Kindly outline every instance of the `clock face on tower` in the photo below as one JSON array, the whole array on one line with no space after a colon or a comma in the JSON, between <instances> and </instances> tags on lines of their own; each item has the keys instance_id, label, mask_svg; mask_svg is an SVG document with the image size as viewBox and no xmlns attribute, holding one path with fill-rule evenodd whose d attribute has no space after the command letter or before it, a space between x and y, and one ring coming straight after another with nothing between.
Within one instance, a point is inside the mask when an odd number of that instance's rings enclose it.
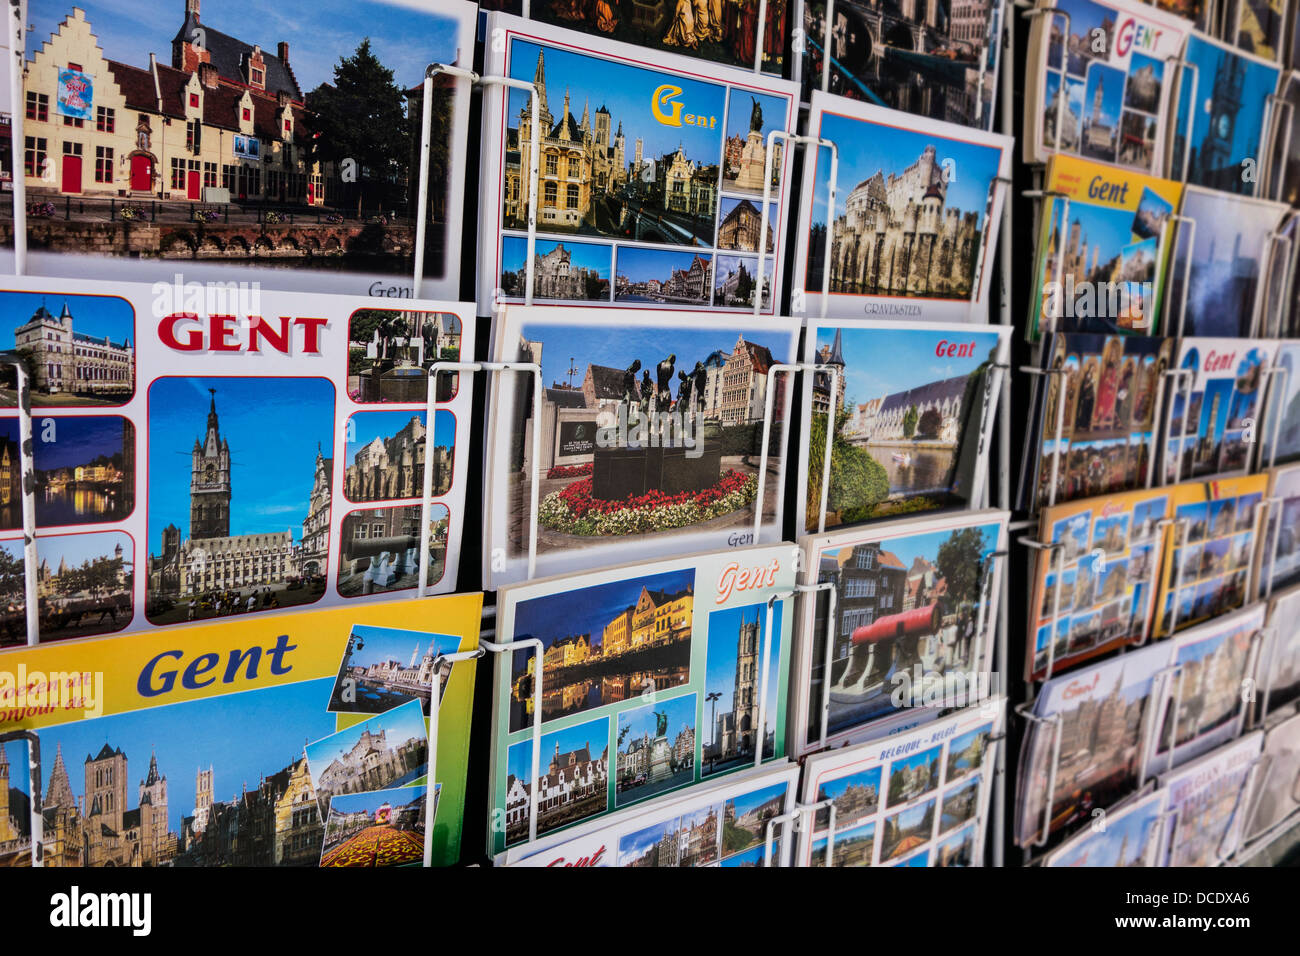
<instances>
[{"instance_id":1,"label":"clock face on tower","mask_svg":"<svg viewBox=\"0 0 1300 956\"><path fill-rule=\"evenodd\" d=\"M1222 113L1218 118L1217 125L1218 134L1221 138L1228 139L1231 129L1231 119L1227 113Z\"/></svg>"}]
</instances>

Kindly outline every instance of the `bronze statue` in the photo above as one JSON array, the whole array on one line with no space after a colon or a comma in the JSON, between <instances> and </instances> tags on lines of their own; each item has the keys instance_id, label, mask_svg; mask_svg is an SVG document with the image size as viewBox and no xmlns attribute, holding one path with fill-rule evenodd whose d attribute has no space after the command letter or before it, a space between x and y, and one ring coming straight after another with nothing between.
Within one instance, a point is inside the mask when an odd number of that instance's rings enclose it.
<instances>
[{"instance_id":1,"label":"bronze statue","mask_svg":"<svg viewBox=\"0 0 1300 956\"><path fill-rule=\"evenodd\" d=\"M657 407L661 410L666 410L671 402L671 386L675 365L676 354L670 354L668 358L657 364L656 373L658 387L657 396Z\"/></svg>"},{"instance_id":2,"label":"bronze statue","mask_svg":"<svg viewBox=\"0 0 1300 956\"><path fill-rule=\"evenodd\" d=\"M691 400L692 378L688 376L685 372L678 372L679 386L676 407L678 411L684 412L689 410L691 406Z\"/></svg>"},{"instance_id":3,"label":"bronze statue","mask_svg":"<svg viewBox=\"0 0 1300 956\"><path fill-rule=\"evenodd\" d=\"M625 371L623 377L623 400L630 405L634 404L637 399L636 373L641 367L640 359L636 359Z\"/></svg>"},{"instance_id":4,"label":"bronze statue","mask_svg":"<svg viewBox=\"0 0 1300 956\"><path fill-rule=\"evenodd\" d=\"M668 726L668 716L666 712L652 711L656 719L656 738L662 738L666 737Z\"/></svg>"},{"instance_id":5,"label":"bronze statue","mask_svg":"<svg viewBox=\"0 0 1300 956\"><path fill-rule=\"evenodd\" d=\"M645 368L640 386L640 394L642 410L648 412L653 406L654 386L650 379L649 370Z\"/></svg>"},{"instance_id":6,"label":"bronze statue","mask_svg":"<svg viewBox=\"0 0 1300 956\"><path fill-rule=\"evenodd\" d=\"M707 382L707 372L702 363L697 361L691 374L693 381L692 396L698 406L703 407L706 399L705 393Z\"/></svg>"},{"instance_id":7,"label":"bronze statue","mask_svg":"<svg viewBox=\"0 0 1300 956\"><path fill-rule=\"evenodd\" d=\"M751 99L753 104L751 112L750 126L750 130L754 132L761 132L763 121L763 117L761 105L757 99L751 96Z\"/></svg>"}]
</instances>

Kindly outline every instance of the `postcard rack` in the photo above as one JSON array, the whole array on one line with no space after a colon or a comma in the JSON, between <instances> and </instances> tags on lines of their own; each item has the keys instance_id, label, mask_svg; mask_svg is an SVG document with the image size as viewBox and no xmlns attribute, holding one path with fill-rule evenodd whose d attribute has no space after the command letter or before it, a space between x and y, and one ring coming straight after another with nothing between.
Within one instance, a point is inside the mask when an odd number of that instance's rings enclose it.
<instances>
[{"instance_id":1,"label":"postcard rack","mask_svg":"<svg viewBox=\"0 0 1300 956\"><path fill-rule=\"evenodd\" d=\"M0 364L12 368L15 374L18 399L18 411L22 506L22 528L24 543L24 604L27 644L34 647L39 641L38 563L36 540L35 465L30 380L24 361L16 352L0 353Z\"/></svg>"},{"instance_id":2,"label":"postcard rack","mask_svg":"<svg viewBox=\"0 0 1300 956\"><path fill-rule=\"evenodd\" d=\"M828 179L828 209L834 209L837 191L839 153L837 145L832 140L774 129L768 133L765 152L763 200L761 209L759 239L756 244L757 256L754 313L756 317L762 314L763 289L767 256L766 247L769 231L769 210L771 203L771 185L776 141L780 139L789 146L802 145L809 148L811 161L815 162L817 158L816 150L826 146L830 151L830 171ZM831 257L829 247L823 261L821 299L821 317L826 317L829 299L831 270ZM806 314L806 305L801 304L806 294L803 289L792 290L792 313ZM777 305L773 302L774 312Z\"/></svg>"}]
</instances>

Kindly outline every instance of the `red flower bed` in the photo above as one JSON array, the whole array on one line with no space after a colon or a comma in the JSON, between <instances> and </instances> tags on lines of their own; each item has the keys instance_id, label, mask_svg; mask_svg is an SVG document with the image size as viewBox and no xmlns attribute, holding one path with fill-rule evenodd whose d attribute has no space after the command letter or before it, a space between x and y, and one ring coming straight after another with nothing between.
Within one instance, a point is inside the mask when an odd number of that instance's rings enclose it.
<instances>
[{"instance_id":1,"label":"red flower bed","mask_svg":"<svg viewBox=\"0 0 1300 956\"><path fill-rule=\"evenodd\" d=\"M641 496L630 496L626 499L615 501L597 499L592 496L592 478L577 481L560 491L559 495L575 519L579 519L590 512L609 514L626 509L647 508L663 508L693 502L702 507L710 505L727 495L741 490L747 481L746 476L730 468L715 485L697 492L681 492L669 495L654 489Z\"/></svg>"},{"instance_id":2,"label":"red flower bed","mask_svg":"<svg viewBox=\"0 0 1300 956\"><path fill-rule=\"evenodd\" d=\"M549 469L546 475L546 479L558 479L578 477L591 475L593 471L593 464L588 463L586 464L571 466L555 466Z\"/></svg>"}]
</instances>

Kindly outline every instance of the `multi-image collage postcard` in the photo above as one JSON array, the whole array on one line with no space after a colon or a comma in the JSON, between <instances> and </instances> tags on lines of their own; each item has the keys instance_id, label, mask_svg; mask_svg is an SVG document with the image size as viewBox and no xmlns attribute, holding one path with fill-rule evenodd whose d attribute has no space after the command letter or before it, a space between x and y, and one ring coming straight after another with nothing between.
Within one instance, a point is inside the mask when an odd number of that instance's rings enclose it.
<instances>
[{"instance_id":1,"label":"multi-image collage postcard","mask_svg":"<svg viewBox=\"0 0 1300 956\"><path fill-rule=\"evenodd\" d=\"M1013 138L947 122L906 116L886 108L814 91L807 120L808 135L837 144L834 152L824 145L805 160L792 277L792 313L799 315L983 323L993 276L991 266L1011 169ZM835 174L835 208L830 216L827 207L833 165Z\"/></svg>"},{"instance_id":2,"label":"multi-image collage postcard","mask_svg":"<svg viewBox=\"0 0 1300 956\"><path fill-rule=\"evenodd\" d=\"M1278 341L1273 367L1285 376L1280 386L1274 381L1269 387L1279 389L1269 400L1266 419L1258 439L1261 444L1260 461L1278 465L1300 461L1300 341Z\"/></svg>"},{"instance_id":3,"label":"multi-image collage postcard","mask_svg":"<svg viewBox=\"0 0 1300 956\"><path fill-rule=\"evenodd\" d=\"M989 510L927 519L902 520L803 539L804 585L823 587L804 602L792 672L791 724L794 756L887 736L935 719L945 710L982 701L994 691L990 670L1002 564L992 556L1006 551L1008 513ZM834 620L826 620L833 605Z\"/></svg>"},{"instance_id":4,"label":"multi-image collage postcard","mask_svg":"<svg viewBox=\"0 0 1300 956\"><path fill-rule=\"evenodd\" d=\"M1300 582L1300 552L1297 548L1297 534L1300 529L1300 464L1271 469L1264 525L1259 528L1258 591L1263 598Z\"/></svg>"},{"instance_id":5,"label":"multi-image collage postcard","mask_svg":"<svg viewBox=\"0 0 1300 956\"><path fill-rule=\"evenodd\" d=\"M782 293L780 277L792 183L787 141L769 134L796 131L798 92L793 82L665 52L648 59L643 49L500 14L488 16L487 75L531 83L537 92L538 131L532 128L532 93L512 86L485 94L483 129L484 185L480 193L478 303L524 302L531 279L535 304L751 312L773 315ZM529 259L528 210L535 209L536 235ZM534 149L539 160L535 196L530 171Z\"/></svg>"},{"instance_id":6,"label":"multi-image collage postcard","mask_svg":"<svg viewBox=\"0 0 1300 956\"><path fill-rule=\"evenodd\" d=\"M0 672L0 731L34 730L40 743L39 780L23 771L29 764L26 740L0 743L0 769L9 810L0 821L17 832L0 832L0 865L31 865L30 807L43 817L43 866L259 866L362 867L453 864L460 856L475 660L446 661L444 655L473 652L477 646L483 595L476 593L261 617L192 627L29 648L16 675ZM410 630L411 615L438 622L439 633Z\"/></svg>"},{"instance_id":7,"label":"multi-image collage postcard","mask_svg":"<svg viewBox=\"0 0 1300 956\"><path fill-rule=\"evenodd\" d=\"M1174 342L1167 338L1058 332L1049 336L1042 350L1042 374L1034 376L1019 488L1020 505L1031 511L1053 504L1143 487L1154 477L1154 462L1158 452L1156 430L1163 418L1165 375L1173 362Z\"/></svg>"},{"instance_id":8,"label":"multi-image collage postcard","mask_svg":"<svg viewBox=\"0 0 1300 956\"><path fill-rule=\"evenodd\" d=\"M454 590L463 535L472 376L443 376L429 421L428 370L434 363L473 353L473 305L403 299L404 309L380 309L376 298L215 288L198 283L140 284L11 277L0 297L11 320L6 343L22 357L31 391L37 567L25 568L18 417L0 420L0 566L5 596L0 643L21 643L25 635L25 574L36 575L41 641L192 622L388 594L416 594L423 564L432 594ZM0 378L0 404L16 407L15 370Z\"/></svg>"},{"instance_id":9,"label":"multi-image collage postcard","mask_svg":"<svg viewBox=\"0 0 1300 956\"><path fill-rule=\"evenodd\" d=\"M170 16L139 0L29 0L21 80L11 91L13 155L24 163L25 208L16 210L16 228L25 231L27 275L152 282L183 270L188 281L224 283L252 278L267 290L411 296L417 239L423 82L428 63L473 67L476 5L462 0L283 1L274 20L250 20L247 5L225 0L169 5ZM458 298L470 82L445 76L434 88L421 296Z\"/></svg>"},{"instance_id":10,"label":"multi-image collage postcard","mask_svg":"<svg viewBox=\"0 0 1300 956\"><path fill-rule=\"evenodd\" d=\"M782 838L791 832L788 820L776 820L794 811L800 768L793 763L777 764L739 772L718 783L699 786L678 797L658 800L642 809L631 808L553 836L508 850L497 859L510 867L755 867L788 865L791 841Z\"/></svg>"},{"instance_id":11,"label":"multi-image collage postcard","mask_svg":"<svg viewBox=\"0 0 1300 956\"><path fill-rule=\"evenodd\" d=\"M495 377L488 441L483 576L490 588L527 579L529 550L535 540L536 576L572 573L635 561L780 540L791 393L790 376L775 367L795 360L799 331L797 320L724 315L672 316L645 310L624 314L615 326L601 310L508 306L498 324L495 346L497 360L535 363L541 367L540 422L534 420L532 382L518 373ZM763 443L769 406L771 410L766 450ZM534 475L538 507L533 515Z\"/></svg>"},{"instance_id":12,"label":"multi-image collage postcard","mask_svg":"<svg viewBox=\"0 0 1300 956\"><path fill-rule=\"evenodd\" d=\"M1035 281L1026 333L1031 342L1051 332L1158 335L1165 273L1172 244L1171 215L1181 206L1182 184L1064 154L1050 156L1040 210Z\"/></svg>"},{"instance_id":13,"label":"multi-image collage postcard","mask_svg":"<svg viewBox=\"0 0 1300 956\"><path fill-rule=\"evenodd\" d=\"M1300 713L1278 714L1279 720L1271 721L1265 728L1261 769L1250 797L1245 836L1247 843L1263 842L1273 831L1300 811Z\"/></svg>"},{"instance_id":14,"label":"multi-image collage postcard","mask_svg":"<svg viewBox=\"0 0 1300 956\"><path fill-rule=\"evenodd\" d=\"M915 866L920 867L982 867L993 773L993 754L1001 739L1007 700L994 696L934 723L880 740L810 756L804 761L803 805L828 802L801 824L796 865L819 867Z\"/></svg>"},{"instance_id":15,"label":"multi-image collage postcard","mask_svg":"<svg viewBox=\"0 0 1300 956\"><path fill-rule=\"evenodd\" d=\"M498 656L495 671L489 794L492 807L505 809L487 836L490 856L529 840L769 760L783 760L787 751L787 693L794 628L792 594L797 548L787 543L621 567L503 587L498 593L498 633L511 642L537 641ZM534 732L540 729L540 747L535 754Z\"/></svg>"},{"instance_id":16,"label":"multi-image collage postcard","mask_svg":"<svg viewBox=\"0 0 1300 956\"><path fill-rule=\"evenodd\" d=\"M819 366L817 373L803 376L797 501L803 502L803 529L811 532L933 510L978 507L984 498L989 442L986 438L998 400L1009 348L1010 327L994 325L942 324L909 325L879 320L808 321L804 349L804 361ZM828 487L823 493L828 429L834 414Z\"/></svg>"},{"instance_id":17,"label":"multi-image collage postcard","mask_svg":"<svg viewBox=\"0 0 1300 956\"><path fill-rule=\"evenodd\" d=\"M802 27L803 54L793 56L793 67L805 102L815 89L908 113L986 130L993 128L1005 0L975 0L968 2L945 0L924 4L881 4L867 0L796 0L794 21Z\"/></svg>"},{"instance_id":18,"label":"multi-image collage postcard","mask_svg":"<svg viewBox=\"0 0 1300 956\"><path fill-rule=\"evenodd\" d=\"M1034 16L1029 34L1022 152L1025 163L1045 163L1052 154L1065 154L1118 166L1149 175L1161 175L1172 124L1169 115L1175 66L1171 63L1182 51L1191 26L1185 20L1137 0L1056 0L1041 6L1054 12Z\"/></svg>"}]
</instances>

